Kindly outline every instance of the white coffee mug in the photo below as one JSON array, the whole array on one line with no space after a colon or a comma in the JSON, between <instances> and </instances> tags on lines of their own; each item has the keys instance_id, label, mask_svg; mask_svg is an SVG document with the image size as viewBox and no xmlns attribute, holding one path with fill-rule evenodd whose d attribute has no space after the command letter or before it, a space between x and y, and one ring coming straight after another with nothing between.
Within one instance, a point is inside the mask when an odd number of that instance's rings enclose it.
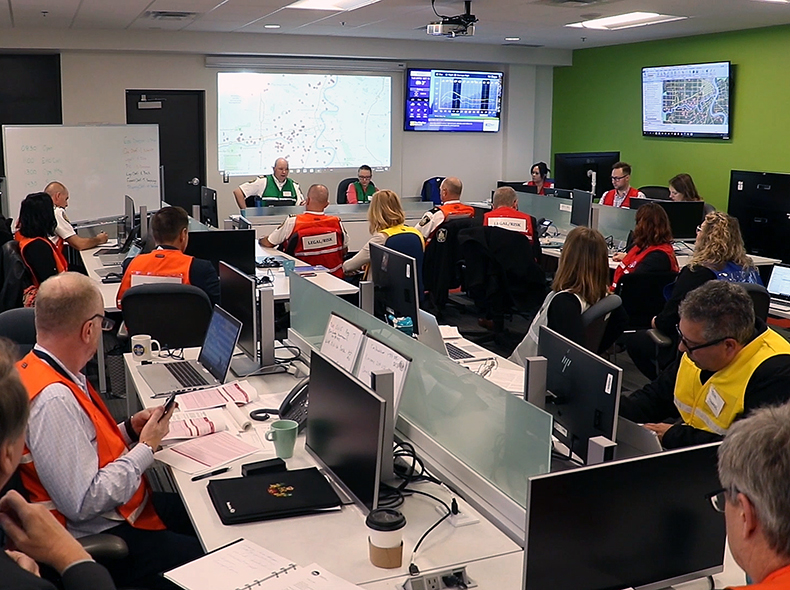
<instances>
[{"instance_id":1,"label":"white coffee mug","mask_svg":"<svg viewBox=\"0 0 790 590\"><path fill-rule=\"evenodd\" d=\"M136 335L131 337L132 352L134 360L138 361L149 360L153 360L153 351L152 349L155 345L155 351L158 353L161 349L160 343L149 335Z\"/></svg>"}]
</instances>

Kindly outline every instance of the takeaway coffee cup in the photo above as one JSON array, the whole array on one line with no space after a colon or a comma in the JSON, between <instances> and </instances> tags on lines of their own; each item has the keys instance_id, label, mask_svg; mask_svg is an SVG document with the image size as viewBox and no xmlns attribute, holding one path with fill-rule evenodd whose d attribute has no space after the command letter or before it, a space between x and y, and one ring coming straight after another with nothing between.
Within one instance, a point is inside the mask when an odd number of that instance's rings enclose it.
<instances>
[{"instance_id":1,"label":"takeaway coffee cup","mask_svg":"<svg viewBox=\"0 0 790 590\"><path fill-rule=\"evenodd\" d=\"M135 361L151 360L153 357L153 352L152 348L155 347L157 354L161 349L160 343L149 335L134 335L131 339L133 357Z\"/></svg>"},{"instance_id":2,"label":"takeaway coffee cup","mask_svg":"<svg viewBox=\"0 0 790 590\"><path fill-rule=\"evenodd\" d=\"M407 521L399 511L388 508L379 508L370 512L366 519L366 525L368 529L368 537L369 557L372 564L382 568L400 568L402 563L403 544L402 533Z\"/></svg>"},{"instance_id":3,"label":"takeaway coffee cup","mask_svg":"<svg viewBox=\"0 0 790 590\"><path fill-rule=\"evenodd\" d=\"M291 420L277 420L270 425L270 429L265 435L266 440L274 442L276 456L282 459L292 458L298 430L298 422Z\"/></svg>"}]
</instances>

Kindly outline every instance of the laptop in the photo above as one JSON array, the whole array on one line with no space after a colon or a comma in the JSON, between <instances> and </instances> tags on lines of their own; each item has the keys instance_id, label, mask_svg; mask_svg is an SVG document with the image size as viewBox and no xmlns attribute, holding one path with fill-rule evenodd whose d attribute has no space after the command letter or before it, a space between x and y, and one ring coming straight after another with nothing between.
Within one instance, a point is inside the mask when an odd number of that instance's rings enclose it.
<instances>
[{"instance_id":1,"label":"laptop","mask_svg":"<svg viewBox=\"0 0 790 590\"><path fill-rule=\"evenodd\" d=\"M641 456L661 452L664 450L660 442L656 433L640 425L622 417L618 417L615 453L615 459L622 459Z\"/></svg>"},{"instance_id":2,"label":"laptop","mask_svg":"<svg viewBox=\"0 0 790 590\"><path fill-rule=\"evenodd\" d=\"M492 352L482 347L466 341L461 344L457 345L450 342L445 342L441 335L441 331L435 316L423 310L419 310L419 331L418 340L422 343L443 355L448 356L451 360L462 361L472 361L478 359L489 359L495 356Z\"/></svg>"},{"instance_id":3,"label":"laptop","mask_svg":"<svg viewBox=\"0 0 790 590\"><path fill-rule=\"evenodd\" d=\"M139 233L139 225L129 233L129 234L121 247L115 248L102 248L93 253L94 256L98 256L103 266L116 265L122 263L133 244Z\"/></svg>"},{"instance_id":4,"label":"laptop","mask_svg":"<svg viewBox=\"0 0 790 590\"><path fill-rule=\"evenodd\" d=\"M778 308L790 311L790 265L780 264L774 264L772 271L767 287L767 289L771 297L771 305Z\"/></svg>"},{"instance_id":5,"label":"laptop","mask_svg":"<svg viewBox=\"0 0 790 590\"><path fill-rule=\"evenodd\" d=\"M180 393L220 385L225 381L242 327L241 322L215 304L206 335L197 360L193 360L142 365L137 370L156 396L176 392Z\"/></svg>"}]
</instances>

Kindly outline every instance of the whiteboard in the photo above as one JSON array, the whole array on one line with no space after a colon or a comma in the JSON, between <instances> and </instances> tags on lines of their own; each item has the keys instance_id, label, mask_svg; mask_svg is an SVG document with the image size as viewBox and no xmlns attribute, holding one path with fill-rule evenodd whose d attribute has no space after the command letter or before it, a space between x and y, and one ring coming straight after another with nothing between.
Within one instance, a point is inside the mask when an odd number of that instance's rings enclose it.
<instances>
[{"instance_id":1,"label":"whiteboard","mask_svg":"<svg viewBox=\"0 0 790 590\"><path fill-rule=\"evenodd\" d=\"M356 363L365 331L332 312L329 318L320 350L321 354L333 361L342 368L351 373Z\"/></svg>"},{"instance_id":2,"label":"whiteboard","mask_svg":"<svg viewBox=\"0 0 790 590\"><path fill-rule=\"evenodd\" d=\"M366 385L372 388L372 373L378 371L392 372L394 379L394 396L393 411L395 419L397 419L399 402L411 360L366 334L358 367L355 376Z\"/></svg>"},{"instance_id":3,"label":"whiteboard","mask_svg":"<svg viewBox=\"0 0 790 590\"><path fill-rule=\"evenodd\" d=\"M73 221L124 215L124 194L132 197L138 210L140 205L146 205L149 211L160 209L158 125L69 126L55 125L11 126L4 125L2 129L7 193L3 204L5 216L17 218L21 202L27 194L42 191L50 181L60 181L68 188L70 196L67 212L68 218Z\"/></svg>"}]
</instances>

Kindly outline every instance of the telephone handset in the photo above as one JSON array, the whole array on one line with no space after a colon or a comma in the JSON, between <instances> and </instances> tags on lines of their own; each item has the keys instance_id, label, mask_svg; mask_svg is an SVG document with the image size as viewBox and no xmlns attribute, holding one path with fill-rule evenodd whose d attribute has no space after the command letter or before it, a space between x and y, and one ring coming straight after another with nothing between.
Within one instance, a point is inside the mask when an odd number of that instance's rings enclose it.
<instances>
[{"instance_id":1,"label":"telephone handset","mask_svg":"<svg viewBox=\"0 0 790 590\"><path fill-rule=\"evenodd\" d=\"M285 398L281 404L278 411L280 419L288 419L296 421L299 425L299 433L303 430L306 424L308 413L309 393L308 389L309 381L309 376L297 383Z\"/></svg>"}]
</instances>

